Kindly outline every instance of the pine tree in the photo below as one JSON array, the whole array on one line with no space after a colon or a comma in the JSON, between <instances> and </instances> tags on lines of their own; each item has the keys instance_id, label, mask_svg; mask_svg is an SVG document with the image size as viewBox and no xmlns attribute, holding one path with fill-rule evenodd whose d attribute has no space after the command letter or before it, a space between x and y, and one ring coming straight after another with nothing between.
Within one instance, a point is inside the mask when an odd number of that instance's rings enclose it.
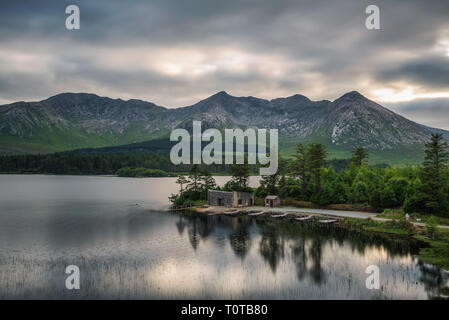
<instances>
[{"instance_id":1,"label":"pine tree","mask_svg":"<svg viewBox=\"0 0 449 320\"><path fill-rule=\"evenodd\" d=\"M243 191L248 190L249 178L250 173L250 169L249 165L246 163L244 164L234 164L230 166L229 172L232 176L231 180L227 184L232 190L237 191Z\"/></svg>"},{"instance_id":2,"label":"pine tree","mask_svg":"<svg viewBox=\"0 0 449 320\"><path fill-rule=\"evenodd\" d=\"M199 166L196 164L194 164L191 169L189 173L189 178L190 182L188 186L189 189L195 192L197 192L201 190L201 185L202 187L201 180L201 174Z\"/></svg>"},{"instance_id":3,"label":"pine tree","mask_svg":"<svg viewBox=\"0 0 449 320\"><path fill-rule=\"evenodd\" d=\"M365 148L361 147L357 147L353 152L351 159L350 158L351 164L352 164L358 167L359 167L366 162L369 156L367 151Z\"/></svg>"},{"instance_id":4,"label":"pine tree","mask_svg":"<svg viewBox=\"0 0 449 320\"><path fill-rule=\"evenodd\" d=\"M307 155L306 148L303 144L299 143L297 146L295 157L296 159L293 161L291 169L293 175L299 178L301 181L302 188L303 192L308 189L307 188L309 180L309 176L307 170Z\"/></svg>"},{"instance_id":5,"label":"pine tree","mask_svg":"<svg viewBox=\"0 0 449 320\"><path fill-rule=\"evenodd\" d=\"M186 177L181 175L181 177L180 175L176 181L176 183L180 185L180 192L182 195L183 191L183 185L184 185L188 183L189 183L189 181Z\"/></svg>"},{"instance_id":6,"label":"pine tree","mask_svg":"<svg viewBox=\"0 0 449 320\"><path fill-rule=\"evenodd\" d=\"M448 211L447 177L445 172L448 167L449 156L448 147L448 143L443 138L442 134L432 134L431 139L428 143L425 144L425 159L421 167L420 177L422 182L420 190L420 194L424 201L427 213L441 215L448 214L447 209Z\"/></svg>"},{"instance_id":7,"label":"pine tree","mask_svg":"<svg viewBox=\"0 0 449 320\"><path fill-rule=\"evenodd\" d=\"M200 174L201 174L200 179L203 185L203 187L205 190L214 189L217 187L215 179L212 177L211 173L207 170L202 170Z\"/></svg>"},{"instance_id":8,"label":"pine tree","mask_svg":"<svg viewBox=\"0 0 449 320\"><path fill-rule=\"evenodd\" d=\"M321 169L324 167L326 155L327 156L325 148L322 144L316 143L312 143L307 147L307 151L306 166L314 182L315 188L315 192L318 193L321 187Z\"/></svg>"},{"instance_id":9,"label":"pine tree","mask_svg":"<svg viewBox=\"0 0 449 320\"><path fill-rule=\"evenodd\" d=\"M286 183L285 170L286 165L285 160L281 159L279 162L279 166L277 171L276 173L272 175L262 176L262 178L260 182L261 185L268 194L272 195L276 195L279 193L279 189L285 186Z\"/></svg>"}]
</instances>

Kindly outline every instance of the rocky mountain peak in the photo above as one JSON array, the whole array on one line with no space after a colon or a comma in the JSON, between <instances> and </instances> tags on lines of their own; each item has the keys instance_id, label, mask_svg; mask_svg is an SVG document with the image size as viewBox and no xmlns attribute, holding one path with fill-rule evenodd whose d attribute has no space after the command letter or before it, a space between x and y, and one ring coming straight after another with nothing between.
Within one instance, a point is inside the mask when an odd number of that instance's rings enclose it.
<instances>
[{"instance_id":1,"label":"rocky mountain peak","mask_svg":"<svg viewBox=\"0 0 449 320\"><path fill-rule=\"evenodd\" d=\"M25 153L28 141L40 141L41 145L39 151L66 150L81 147L111 146L166 137L174 127L190 128L193 120L202 120L204 128L254 127L279 129L280 139L293 144L300 142L317 141L345 149L358 145L377 150L392 150L399 147L420 145L427 140L431 130L404 118L368 99L356 91L348 92L332 102L327 100L313 101L303 95L296 94L289 97L270 100L260 99L256 97L235 97L221 91L191 106L174 109L166 109L149 102L133 99L129 100L113 99L86 93L63 93L38 102L18 103L0 106L0 137L5 141L11 141L10 145L0 145L0 150L18 150L16 145L22 143ZM49 137L64 137L55 144L49 144Z\"/></svg>"},{"instance_id":2,"label":"rocky mountain peak","mask_svg":"<svg viewBox=\"0 0 449 320\"><path fill-rule=\"evenodd\" d=\"M365 101L369 101L369 99L368 99L357 91L349 91L351 92L346 93L334 101L334 103L347 102L354 102Z\"/></svg>"}]
</instances>

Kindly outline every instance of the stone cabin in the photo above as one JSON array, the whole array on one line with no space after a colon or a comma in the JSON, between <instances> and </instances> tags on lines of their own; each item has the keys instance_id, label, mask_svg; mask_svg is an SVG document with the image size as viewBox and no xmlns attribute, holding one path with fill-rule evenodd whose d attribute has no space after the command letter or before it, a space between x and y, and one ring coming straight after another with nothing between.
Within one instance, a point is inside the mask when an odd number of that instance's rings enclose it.
<instances>
[{"instance_id":1,"label":"stone cabin","mask_svg":"<svg viewBox=\"0 0 449 320\"><path fill-rule=\"evenodd\" d=\"M214 190L208 190L208 204L214 206L240 207L254 206L254 196L252 193L244 192L239 192L235 191L231 192Z\"/></svg>"},{"instance_id":2,"label":"stone cabin","mask_svg":"<svg viewBox=\"0 0 449 320\"><path fill-rule=\"evenodd\" d=\"M265 206L268 207L279 207L281 205L281 201L279 197L275 195L268 195L265 199Z\"/></svg>"}]
</instances>

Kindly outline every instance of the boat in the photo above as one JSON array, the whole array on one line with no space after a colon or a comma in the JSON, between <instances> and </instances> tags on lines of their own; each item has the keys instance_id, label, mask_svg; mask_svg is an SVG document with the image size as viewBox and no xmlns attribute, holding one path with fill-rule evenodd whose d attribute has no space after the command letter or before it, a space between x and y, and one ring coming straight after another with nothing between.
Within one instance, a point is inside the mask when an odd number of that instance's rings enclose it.
<instances>
[{"instance_id":1,"label":"boat","mask_svg":"<svg viewBox=\"0 0 449 320\"><path fill-rule=\"evenodd\" d=\"M224 212L224 214L229 215L234 215L239 213L241 211L237 210L234 210L236 211L230 211Z\"/></svg>"},{"instance_id":2,"label":"boat","mask_svg":"<svg viewBox=\"0 0 449 320\"><path fill-rule=\"evenodd\" d=\"M270 217L277 218L285 217L289 214L286 213L282 214L273 215Z\"/></svg>"},{"instance_id":3,"label":"boat","mask_svg":"<svg viewBox=\"0 0 449 320\"><path fill-rule=\"evenodd\" d=\"M296 218L297 221L307 221L313 219L313 216L311 215L307 216L301 217Z\"/></svg>"},{"instance_id":4,"label":"boat","mask_svg":"<svg viewBox=\"0 0 449 320\"><path fill-rule=\"evenodd\" d=\"M257 212L253 212L248 214L248 216L258 216L263 214L263 211L259 211Z\"/></svg>"},{"instance_id":5,"label":"boat","mask_svg":"<svg viewBox=\"0 0 449 320\"><path fill-rule=\"evenodd\" d=\"M337 220L333 219L328 219L326 220L318 220L319 223L328 224L337 222Z\"/></svg>"}]
</instances>

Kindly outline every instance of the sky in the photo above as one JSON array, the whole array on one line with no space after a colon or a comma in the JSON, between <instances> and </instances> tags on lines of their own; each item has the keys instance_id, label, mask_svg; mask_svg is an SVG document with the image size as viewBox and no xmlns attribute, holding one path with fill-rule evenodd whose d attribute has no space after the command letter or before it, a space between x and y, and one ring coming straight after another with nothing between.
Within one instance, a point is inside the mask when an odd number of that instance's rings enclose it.
<instances>
[{"instance_id":1,"label":"sky","mask_svg":"<svg viewBox=\"0 0 449 320\"><path fill-rule=\"evenodd\" d=\"M215 93L223 90L234 96L254 96L267 99L302 94L314 100L333 100L347 92L355 90L412 120L431 126L449 129L449 1L395 0L370 1L356 0L297 1L291 0L139 0L130 1L106 0L66 1L0 0L0 104L22 101L37 101L62 92L87 92L114 98L147 100L168 108L191 105ZM380 9L380 30L369 30L365 27L366 7L375 3ZM80 7L80 30L67 30L65 9L70 3Z\"/></svg>"}]
</instances>

